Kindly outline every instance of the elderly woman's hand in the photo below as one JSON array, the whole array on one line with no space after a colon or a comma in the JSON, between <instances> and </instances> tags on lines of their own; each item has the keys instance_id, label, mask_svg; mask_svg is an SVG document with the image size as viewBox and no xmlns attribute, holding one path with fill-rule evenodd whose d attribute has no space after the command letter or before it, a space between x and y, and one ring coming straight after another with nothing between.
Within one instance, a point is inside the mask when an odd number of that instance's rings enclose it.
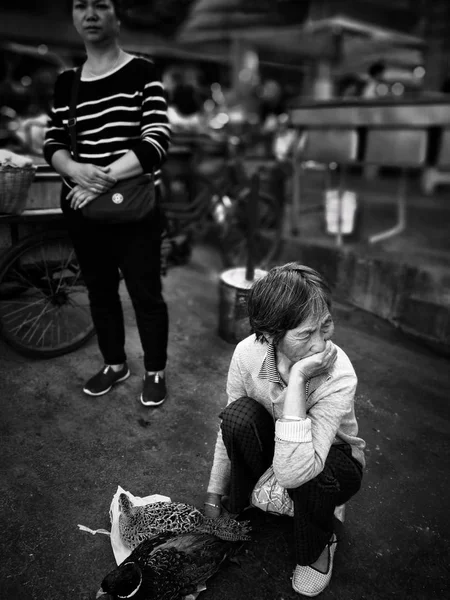
<instances>
[{"instance_id":1,"label":"elderly woman's hand","mask_svg":"<svg viewBox=\"0 0 450 600\"><path fill-rule=\"evenodd\" d=\"M337 355L337 349L331 341L327 341L324 351L301 359L296 363L292 367L290 375L294 374L306 381L307 380L313 377L328 371L335 362Z\"/></svg>"},{"instance_id":2,"label":"elderly woman's hand","mask_svg":"<svg viewBox=\"0 0 450 600\"><path fill-rule=\"evenodd\" d=\"M219 517L222 511L221 506L221 495L212 493L208 493L205 500L204 505L204 511L206 517L215 518Z\"/></svg>"}]
</instances>

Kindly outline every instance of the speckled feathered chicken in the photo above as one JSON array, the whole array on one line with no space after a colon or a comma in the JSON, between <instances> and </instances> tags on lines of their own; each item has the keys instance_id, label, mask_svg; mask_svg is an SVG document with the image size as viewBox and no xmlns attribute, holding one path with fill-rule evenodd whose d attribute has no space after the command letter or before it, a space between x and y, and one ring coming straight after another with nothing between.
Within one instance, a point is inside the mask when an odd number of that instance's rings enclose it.
<instances>
[{"instance_id":1,"label":"speckled feathered chicken","mask_svg":"<svg viewBox=\"0 0 450 600\"><path fill-rule=\"evenodd\" d=\"M250 528L248 521L237 521L228 517L210 518L205 516L200 510L188 504L172 502L158 502L141 506L134 506L127 495L123 493L119 497L119 529L122 540L128 547L132 549L149 537L162 532L183 533L196 532L209 533L227 541L248 541Z\"/></svg>"},{"instance_id":2,"label":"speckled feathered chicken","mask_svg":"<svg viewBox=\"0 0 450 600\"><path fill-rule=\"evenodd\" d=\"M232 542L221 540L212 534L198 533L177 534L169 533L161 533L140 543L124 561L104 578L95 598L100 598L107 593L115 600L121 598L133 598L133 600L182 600L186 595L196 593L198 588L204 586L207 579L216 573L225 560L235 555L241 546L241 542Z\"/></svg>"}]
</instances>

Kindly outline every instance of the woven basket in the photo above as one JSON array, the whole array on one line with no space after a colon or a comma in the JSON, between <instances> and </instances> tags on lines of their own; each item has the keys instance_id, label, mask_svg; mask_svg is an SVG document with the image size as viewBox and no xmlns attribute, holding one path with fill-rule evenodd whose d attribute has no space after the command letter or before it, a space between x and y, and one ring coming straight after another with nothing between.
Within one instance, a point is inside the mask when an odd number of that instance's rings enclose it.
<instances>
[{"instance_id":1,"label":"woven basket","mask_svg":"<svg viewBox=\"0 0 450 600\"><path fill-rule=\"evenodd\" d=\"M21 214L25 208L29 188L34 178L36 170L36 166L20 167L15 167L8 165L0 166L0 213L13 214Z\"/></svg>"}]
</instances>

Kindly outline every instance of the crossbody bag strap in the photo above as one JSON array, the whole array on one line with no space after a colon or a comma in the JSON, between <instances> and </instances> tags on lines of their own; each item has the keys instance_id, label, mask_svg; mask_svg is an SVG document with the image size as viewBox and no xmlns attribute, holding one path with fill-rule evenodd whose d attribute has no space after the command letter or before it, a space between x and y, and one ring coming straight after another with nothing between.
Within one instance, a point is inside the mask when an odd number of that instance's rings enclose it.
<instances>
[{"instance_id":1,"label":"crossbody bag strap","mask_svg":"<svg viewBox=\"0 0 450 600\"><path fill-rule=\"evenodd\" d=\"M77 121L76 116L76 110L78 95L79 88L81 77L81 67L77 69L76 68L71 90L69 109L69 116L68 125L70 137L70 141L73 156L78 162L79 158L77 147L76 134L76 125Z\"/></svg>"}]
</instances>

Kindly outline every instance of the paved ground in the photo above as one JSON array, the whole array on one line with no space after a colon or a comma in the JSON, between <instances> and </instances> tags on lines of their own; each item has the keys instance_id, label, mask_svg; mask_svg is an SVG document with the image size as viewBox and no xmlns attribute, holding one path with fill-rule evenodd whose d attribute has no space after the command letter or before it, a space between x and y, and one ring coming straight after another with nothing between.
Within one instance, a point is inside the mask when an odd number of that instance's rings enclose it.
<instances>
[{"instance_id":1,"label":"paved ground","mask_svg":"<svg viewBox=\"0 0 450 600\"><path fill-rule=\"evenodd\" d=\"M108 508L118 485L140 496L159 492L178 500L201 505L211 462L219 412L225 401L225 378L233 347L217 337L219 262L204 248L197 248L189 265L172 269L164 282L171 320L168 376L171 395L164 407L150 411L139 405L141 355L130 306L125 296L129 353L133 376L110 394L94 401L80 393L80 386L99 364L95 340L73 354L42 362L24 359L0 343L1 460L0 497L1 522L0 553L0 597L9 600L92 600L104 574L115 565L108 538L78 531L78 523L94 528L109 528ZM448 516L450 452L449 441L449 362L399 335L383 322L357 310L338 306L336 340L348 353L359 376L357 407L361 434L367 441L367 468L363 490L349 505L335 562L335 574L322 599L349 600L378 600L386 598L421 600L450 598L450 584L448 578L450 527ZM239 564L229 564L211 581L201 600L287 600L296 598L288 581L292 570L290 521L253 513L254 541L248 544Z\"/></svg>"}]
</instances>

